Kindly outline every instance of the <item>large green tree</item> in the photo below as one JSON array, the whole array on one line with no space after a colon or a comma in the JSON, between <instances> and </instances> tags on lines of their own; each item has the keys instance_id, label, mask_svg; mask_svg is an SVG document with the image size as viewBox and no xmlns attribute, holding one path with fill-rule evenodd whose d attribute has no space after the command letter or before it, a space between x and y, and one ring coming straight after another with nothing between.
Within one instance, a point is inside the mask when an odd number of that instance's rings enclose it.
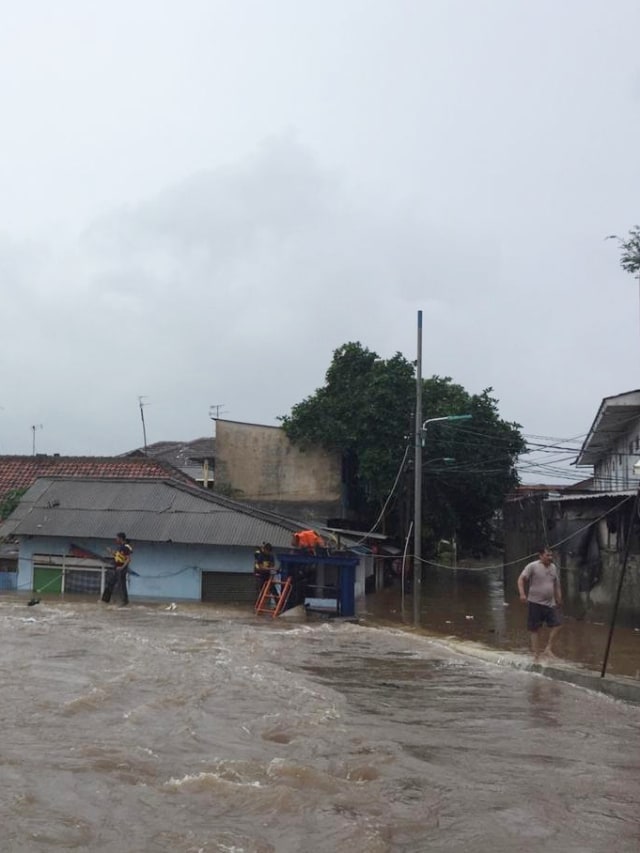
<instances>
[{"instance_id":1,"label":"large green tree","mask_svg":"<svg viewBox=\"0 0 640 853\"><path fill-rule=\"evenodd\" d=\"M347 343L335 351L326 375L325 385L293 408L291 414L282 418L283 428L293 442L302 446L314 444L342 453L350 489L350 508L361 514L382 505L393 482L404 453L411 409L410 399L415 393L414 368L400 353L387 360L380 359L377 354L358 343Z\"/></svg>"},{"instance_id":2,"label":"large green tree","mask_svg":"<svg viewBox=\"0 0 640 853\"><path fill-rule=\"evenodd\" d=\"M448 538L456 534L464 550L483 552L493 540L495 514L502 506L505 497L519 482L516 466L517 459L527 448L518 424L507 422L500 418L497 401L489 387L478 394L471 394L450 379L435 376L426 380L424 390L425 418L438 417L456 414L468 414L472 417L467 421L438 422L427 425L424 435L423 466L423 502L425 506L425 534L433 547L440 538Z\"/></svg>"},{"instance_id":3,"label":"large green tree","mask_svg":"<svg viewBox=\"0 0 640 853\"><path fill-rule=\"evenodd\" d=\"M416 385L414 365L398 353L386 361L361 344L351 342L335 350L323 386L292 408L291 414L280 419L289 438L299 446L319 445L342 454L350 493L350 507L366 522L374 520L384 506L384 531L403 540L412 514ZM491 520L506 494L517 482L515 462L525 446L517 425L502 421L490 388L474 396L448 378L433 377L423 382L423 418L427 419L455 414L472 414L470 422L445 422L430 424L425 433L423 459L423 526L426 548L455 532L464 549L482 549L489 541Z\"/></svg>"}]
</instances>

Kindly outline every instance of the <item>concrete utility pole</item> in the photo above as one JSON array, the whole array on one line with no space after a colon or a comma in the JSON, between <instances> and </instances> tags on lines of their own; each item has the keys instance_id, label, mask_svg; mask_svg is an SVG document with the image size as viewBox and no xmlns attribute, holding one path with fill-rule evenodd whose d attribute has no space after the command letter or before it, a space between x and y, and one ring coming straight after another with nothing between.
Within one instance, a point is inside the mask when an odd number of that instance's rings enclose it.
<instances>
[{"instance_id":1,"label":"concrete utility pole","mask_svg":"<svg viewBox=\"0 0 640 853\"><path fill-rule=\"evenodd\" d=\"M418 311L417 324L416 394L414 472L414 534L413 577L413 609L414 623L417 627L420 622L421 589L422 573L422 551L421 547L422 527L422 311Z\"/></svg>"},{"instance_id":2,"label":"concrete utility pole","mask_svg":"<svg viewBox=\"0 0 640 853\"><path fill-rule=\"evenodd\" d=\"M143 409L146 404L142 401L147 398L144 396L139 396L138 399L141 418L142 424L143 434L144 450L147 451L147 441L146 428Z\"/></svg>"},{"instance_id":3,"label":"concrete utility pole","mask_svg":"<svg viewBox=\"0 0 640 853\"><path fill-rule=\"evenodd\" d=\"M31 426L32 434L32 453L34 457L36 454L36 431L43 429L43 424L37 424Z\"/></svg>"}]
</instances>

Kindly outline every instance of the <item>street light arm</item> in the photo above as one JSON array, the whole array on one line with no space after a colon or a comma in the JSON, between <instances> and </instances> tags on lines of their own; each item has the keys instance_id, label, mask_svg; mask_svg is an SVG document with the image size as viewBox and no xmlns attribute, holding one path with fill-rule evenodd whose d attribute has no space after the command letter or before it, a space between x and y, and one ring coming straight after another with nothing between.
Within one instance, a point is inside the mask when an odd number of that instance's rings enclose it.
<instances>
[{"instance_id":1,"label":"street light arm","mask_svg":"<svg viewBox=\"0 0 640 853\"><path fill-rule=\"evenodd\" d=\"M424 421L422 425L422 430L424 431L428 424L435 422L442 421L457 421L468 420L472 418L472 414L465 414L461 415L454 415L431 418Z\"/></svg>"}]
</instances>

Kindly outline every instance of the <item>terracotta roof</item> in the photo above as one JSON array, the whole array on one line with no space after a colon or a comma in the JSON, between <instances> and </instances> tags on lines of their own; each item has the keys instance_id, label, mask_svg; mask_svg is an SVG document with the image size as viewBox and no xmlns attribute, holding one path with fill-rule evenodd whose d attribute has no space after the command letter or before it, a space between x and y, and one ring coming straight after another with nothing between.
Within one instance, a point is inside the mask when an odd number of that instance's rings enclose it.
<instances>
[{"instance_id":1,"label":"terracotta roof","mask_svg":"<svg viewBox=\"0 0 640 853\"><path fill-rule=\"evenodd\" d=\"M125 478L162 479L170 478L193 484L192 480L177 469L163 461L143 456L129 457L74 457L39 455L33 456L0 456L0 500L8 493L16 489L27 489L40 477Z\"/></svg>"}]
</instances>

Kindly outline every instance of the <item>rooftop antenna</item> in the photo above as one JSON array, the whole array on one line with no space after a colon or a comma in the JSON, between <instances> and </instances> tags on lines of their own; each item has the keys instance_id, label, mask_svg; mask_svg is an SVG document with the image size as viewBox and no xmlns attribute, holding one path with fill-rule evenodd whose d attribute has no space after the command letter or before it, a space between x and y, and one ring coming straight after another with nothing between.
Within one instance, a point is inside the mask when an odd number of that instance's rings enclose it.
<instances>
[{"instance_id":1,"label":"rooftop antenna","mask_svg":"<svg viewBox=\"0 0 640 853\"><path fill-rule=\"evenodd\" d=\"M220 415L226 413L226 410L223 410L223 406L226 404L212 404L209 408L209 415L210 419L214 422L213 427L213 435L215 438L216 432L216 427L215 423L217 419L219 419Z\"/></svg>"},{"instance_id":2,"label":"rooftop antenna","mask_svg":"<svg viewBox=\"0 0 640 853\"><path fill-rule=\"evenodd\" d=\"M220 415L227 413L223 408L224 404L212 404L209 408L209 417L213 420L219 419Z\"/></svg>"},{"instance_id":3,"label":"rooftop antenna","mask_svg":"<svg viewBox=\"0 0 640 853\"><path fill-rule=\"evenodd\" d=\"M36 454L36 431L43 429L43 424L37 424L31 426L32 434L32 453L34 457Z\"/></svg>"},{"instance_id":4,"label":"rooftop antenna","mask_svg":"<svg viewBox=\"0 0 640 853\"><path fill-rule=\"evenodd\" d=\"M147 404L143 402L146 398L146 396L138 396L139 407L142 425L143 434L144 450L147 451L147 441L146 428L143 408Z\"/></svg>"}]
</instances>

